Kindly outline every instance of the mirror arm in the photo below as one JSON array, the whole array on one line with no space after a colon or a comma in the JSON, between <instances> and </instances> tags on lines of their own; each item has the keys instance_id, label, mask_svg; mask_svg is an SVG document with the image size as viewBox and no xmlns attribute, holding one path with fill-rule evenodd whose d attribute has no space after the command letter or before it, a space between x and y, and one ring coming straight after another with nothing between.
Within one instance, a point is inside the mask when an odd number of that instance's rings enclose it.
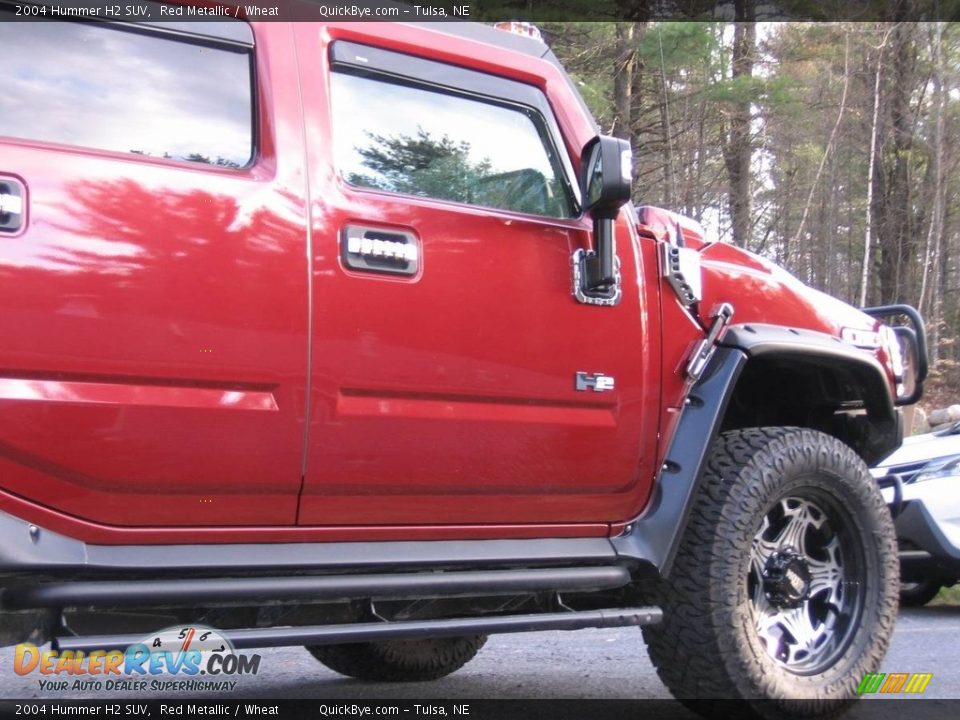
<instances>
[{"instance_id":1,"label":"mirror arm","mask_svg":"<svg viewBox=\"0 0 960 720\"><path fill-rule=\"evenodd\" d=\"M595 230L597 242L597 251L600 276L597 281L608 287L614 280L614 220L610 218L600 218L595 223Z\"/></svg>"},{"instance_id":2,"label":"mirror arm","mask_svg":"<svg viewBox=\"0 0 960 720\"><path fill-rule=\"evenodd\" d=\"M606 217L602 218L594 217L595 254L588 257L586 261L586 289L590 291L605 291L615 282L613 238L614 234L614 220Z\"/></svg>"},{"instance_id":3,"label":"mirror arm","mask_svg":"<svg viewBox=\"0 0 960 720\"><path fill-rule=\"evenodd\" d=\"M615 251L615 222L622 208L630 199L632 164L629 144L624 140L612 137L596 136L585 145L581 153L580 183L583 213L592 216L593 251L578 249L573 254L573 295L580 303L596 305L617 305L621 297L620 270Z\"/></svg>"}]
</instances>

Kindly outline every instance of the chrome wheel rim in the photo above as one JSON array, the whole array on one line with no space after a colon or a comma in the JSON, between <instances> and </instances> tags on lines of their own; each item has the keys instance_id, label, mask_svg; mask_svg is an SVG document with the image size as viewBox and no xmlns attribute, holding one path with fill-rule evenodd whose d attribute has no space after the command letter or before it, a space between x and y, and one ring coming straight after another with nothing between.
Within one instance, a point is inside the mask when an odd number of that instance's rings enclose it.
<instances>
[{"instance_id":1,"label":"chrome wheel rim","mask_svg":"<svg viewBox=\"0 0 960 720\"><path fill-rule=\"evenodd\" d=\"M765 514L752 542L747 588L756 634L768 656L779 666L797 675L816 674L832 666L837 656L845 650L855 632L865 589L859 578L863 564L863 553L855 539L853 524L848 512L826 495L811 490L807 492L796 492L779 499Z\"/></svg>"}]
</instances>

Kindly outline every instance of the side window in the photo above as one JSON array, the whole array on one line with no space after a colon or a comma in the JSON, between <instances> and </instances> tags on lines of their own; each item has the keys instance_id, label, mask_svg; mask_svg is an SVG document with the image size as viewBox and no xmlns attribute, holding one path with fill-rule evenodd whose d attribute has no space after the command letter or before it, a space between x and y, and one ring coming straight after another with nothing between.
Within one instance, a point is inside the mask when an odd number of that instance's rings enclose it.
<instances>
[{"instance_id":1,"label":"side window","mask_svg":"<svg viewBox=\"0 0 960 720\"><path fill-rule=\"evenodd\" d=\"M355 186L557 218L573 216L573 201L563 179L563 167L550 140L542 117L534 110L521 105L488 101L477 97L374 75L337 70L331 76L337 169L345 181Z\"/></svg>"},{"instance_id":2,"label":"side window","mask_svg":"<svg viewBox=\"0 0 960 720\"><path fill-rule=\"evenodd\" d=\"M4 79L0 100L0 136L64 144L238 168L249 164L253 151L253 106L251 54L247 51L125 30L116 25L92 22L4 22L7 12L0 10L0 62Z\"/></svg>"}]
</instances>

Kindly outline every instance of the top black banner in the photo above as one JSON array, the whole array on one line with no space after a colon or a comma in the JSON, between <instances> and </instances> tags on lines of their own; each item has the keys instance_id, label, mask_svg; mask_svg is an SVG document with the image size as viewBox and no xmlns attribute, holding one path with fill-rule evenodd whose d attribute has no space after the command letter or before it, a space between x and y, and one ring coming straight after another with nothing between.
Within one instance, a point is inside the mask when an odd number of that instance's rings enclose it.
<instances>
[{"instance_id":1,"label":"top black banner","mask_svg":"<svg viewBox=\"0 0 960 720\"><path fill-rule=\"evenodd\" d=\"M753 22L784 21L884 21L888 22L953 21L960 19L960 0L453 0L428 0L406 3L371 0L255 0L243 2L218 2L214 0L172 0L166 4L149 0L115 3L102 0L0 0L0 7L11 12L0 13L0 21L34 20L43 19L164 22L245 20L300 22L323 21L395 21L418 22L468 21L487 22L512 21L540 22L563 21L730 21Z\"/></svg>"}]
</instances>

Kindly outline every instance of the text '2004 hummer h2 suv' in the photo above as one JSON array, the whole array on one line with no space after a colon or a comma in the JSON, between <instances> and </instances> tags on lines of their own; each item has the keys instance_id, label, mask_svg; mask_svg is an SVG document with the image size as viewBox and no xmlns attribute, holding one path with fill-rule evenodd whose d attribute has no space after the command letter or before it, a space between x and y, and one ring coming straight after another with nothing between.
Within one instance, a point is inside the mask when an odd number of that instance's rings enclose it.
<instances>
[{"instance_id":1,"label":"text '2004 hummer h2 suv'","mask_svg":"<svg viewBox=\"0 0 960 720\"><path fill-rule=\"evenodd\" d=\"M360 678L415 680L441 677L468 662L491 632L639 625L665 685L680 698L777 698L777 709L818 714L854 697L861 676L877 668L890 638L897 605L897 557L890 517L866 469L901 442L898 405L917 399L925 354L920 317L904 305L862 312L807 288L771 263L726 244L706 242L694 223L664 211L630 206L630 148L598 133L586 108L545 44L478 25L256 23L1 22L0 57L6 80L0 99L0 548L2 641L51 643L59 653L123 647L172 622L217 626L239 648L304 645L329 668ZM876 318L895 313L912 321L894 330Z\"/></svg>"}]
</instances>

